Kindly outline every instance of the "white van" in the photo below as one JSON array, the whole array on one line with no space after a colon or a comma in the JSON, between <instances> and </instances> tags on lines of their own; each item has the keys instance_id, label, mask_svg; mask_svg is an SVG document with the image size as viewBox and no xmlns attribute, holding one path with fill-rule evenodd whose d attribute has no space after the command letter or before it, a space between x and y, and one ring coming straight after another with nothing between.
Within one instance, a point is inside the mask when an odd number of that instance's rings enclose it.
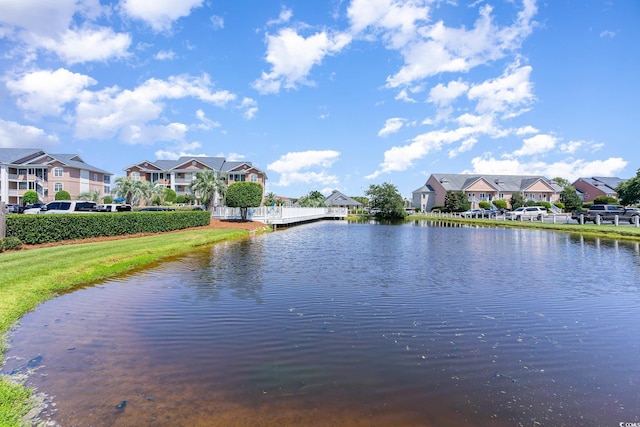
<instances>
[{"instance_id":1,"label":"white van","mask_svg":"<svg viewBox=\"0 0 640 427\"><path fill-rule=\"evenodd\" d=\"M95 208L97 204L92 201L73 201L63 200L61 201L53 201L48 203L37 212L27 211L23 212L26 214L41 213L52 214L81 213L94 212Z\"/></svg>"},{"instance_id":2,"label":"white van","mask_svg":"<svg viewBox=\"0 0 640 427\"><path fill-rule=\"evenodd\" d=\"M95 210L98 212L128 212L132 210L131 206L127 204L101 204L96 206Z\"/></svg>"},{"instance_id":3,"label":"white van","mask_svg":"<svg viewBox=\"0 0 640 427\"><path fill-rule=\"evenodd\" d=\"M547 214L547 209L543 206L529 206L527 207L519 207L513 211L505 213L506 219L528 219L535 218L541 221Z\"/></svg>"}]
</instances>

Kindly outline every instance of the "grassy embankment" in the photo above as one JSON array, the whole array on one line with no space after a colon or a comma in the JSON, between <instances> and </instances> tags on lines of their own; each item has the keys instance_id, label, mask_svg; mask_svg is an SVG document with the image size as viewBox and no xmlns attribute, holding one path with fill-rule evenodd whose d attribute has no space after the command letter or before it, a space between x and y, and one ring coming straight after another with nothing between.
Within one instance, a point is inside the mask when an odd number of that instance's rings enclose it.
<instances>
[{"instance_id":1,"label":"grassy embankment","mask_svg":"<svg viewBox=\"0 0 640 427\"><path fill-rule=\"evenodd\" d=\"M429 220L489 226L516 228L528 228L562 232L582 235L586 237L595 237L611 239L634 240L640 240L640 227L625 225L615 226L609 222L598 225L590 223L590 224L581 225L570 219L568 224L564 219L556 223L533 221L519 221L488 219L477 219L454 217L448 218L435 215L413 215L407 218L408 221L417 220Z\"/></svg>"},{"instance_id":2,"label":"grassy embankment","mask_svg":"<svg viewBox=\"0 0 640 427\"><path fill-rule=\"evenodd\" d=\"M241 238L249 236L249 231L233 229L199 229L142 237L93 243L83 243L0 253L0 365L2 365L2 355L6 350L6 333L18 319L41 303L52 298L61 292L66 291L150 264L171 256L181 255L191 250L225 240ZM19 427L23 425L21 420L30 408L30 391L20 384L11 383L6 377L0 377L0 427Z\"/></svg>"}]
</instances>

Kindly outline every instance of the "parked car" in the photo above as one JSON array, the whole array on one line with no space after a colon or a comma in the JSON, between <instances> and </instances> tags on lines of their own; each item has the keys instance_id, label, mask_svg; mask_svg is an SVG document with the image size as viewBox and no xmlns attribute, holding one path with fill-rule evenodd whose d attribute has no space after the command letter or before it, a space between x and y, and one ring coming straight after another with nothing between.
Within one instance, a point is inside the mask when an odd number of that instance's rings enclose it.
<instances>
[{"instance_id":1,"label":"parked car","mask_svg":"<svg viewBox=\"0 0 640 427\"><path fill-rule=\"evenodd\" d=\"M544 206L527 206L525 207L520 207L514 210L515 211L505 212L506 219L512 219L510 220L519 219L530 219L535 218L541 220L548 215L547 210Z\"/></svg>"},{"instance_id":2,"label":"parked car","mask_svg":"<svg viewBox=\"0 0 640 427\"><path fill-rule=\"evenodd\" d=\"M95 211L98 212L130 212L132 209L131 205L125 204L101 204L96 206Z\"/></svg>"},{"instance_id":3,"label":"parked car","mask_svg":"<svg viewBox=\"0 0 640 427\"><path fill-rule=\"evenodd\" d=\"M479 218L484 217L484 210L482 209L470 209L468 210L460 213L460 216L466 218Z\"/></svg>"},{"instance_id":4,"label":"parked car","mask_svg":"<svg viewBox=\"0 0 640 427\"><path fill-rule=\"evenodd\" d=\"M23 207L21 207L19 213L32 214L40 213L41 208L45 206L45 203L41 202L37 202L33 204L28 204Z\"/></svg>"},{"instance_id":5,"label":"parked car","mask_svg":"<svg viewBox=\"0 0 640 427\"><path fill-rule=\"evenodd\" d=\"M26 214L33 214L37 213L54 214L77 213L85 213L94 212L97 204L92 201L72 201L65 200L61 201L53 201L48 203L37 211L30 209L24 212Z\"/></svg>"},{"instance_id":6,"label":"parked car","mask_svg":"<svg viewBox=\"0 0 640 427\"><path fill-rule=\"evenodd\" d=\"M156 206L153 206L149 207L144 207L139 210L140 211L175 211L175 209L167 207Z\"/></svg>"}]
</instances>

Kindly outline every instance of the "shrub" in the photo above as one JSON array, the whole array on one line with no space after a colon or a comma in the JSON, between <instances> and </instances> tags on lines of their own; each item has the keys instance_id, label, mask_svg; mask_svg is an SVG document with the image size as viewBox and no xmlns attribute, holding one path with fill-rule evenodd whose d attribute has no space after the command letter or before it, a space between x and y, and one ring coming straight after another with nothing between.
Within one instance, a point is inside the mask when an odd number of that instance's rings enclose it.
<instances>
[{"instance_id":1,"label":"shrub","mask_svg":"<svg viewBox=\"0 0 640 427\"><path fill-rule=\"evenodd\" d=\"M97 237L126 235L144 232L156 233L177 230L206 225L210 224L210 213L203 211L161 211L157 212L96 213L84 214L34 215L14 215L7 217L7 236L13 236L27 244L36 244Z\"/></svg>"},{"instance_id":2,"label":"shrub","mask_svg":"<svg viewBox=\"0 0 640 427\"><path fill-rule=\"evenodd\" d=\"M552 209L551 208L551 204L550 203L545 201L540 201L542 202L538 202L537 205L542 206L543 206L548 210Z\"/></svg>"},{"instance_id":3,"label":"shrub","mask_svg":"<svg viewBox=\"0 0 640 427\"><path fill-rule=\"evenodd\" d=\"M104 204L109 204L113 203L113 198L111 196L107 195L108 196L104 196L102 200Z\"/></svg>"},{"instance_id":4,"label":"shrub","mask_svg":"<svg viewBox=\"0 0 640 427\"><path fill-rule=\"evenodd\" d=\"M560 202L554 202L554 205L558 208L564 211L565 207L564 203Z\"/></svg>"},{"instance_id":5,"label":"shrub","mask_svg":"<svg viewBox=\"0 0 640 427\"><path fill-rule=\"evenodd\" d=\"M618 202L615 198L604 195L602 195L596 197L593 202L595 204L618 204Z\"/></svg>"},{"instance_id":6,"label":"shrub","mask_svg":"<svg viewBox=\"0 0 640 427\"><path fill-rule=\"evenodd\" d=\"M64 190L61 190L55 194L55 200L71 200L71 198L70 193Z\"/></svg>"},{"instance_id":7,"label":"shrub","mask_svg":"<svg viewBox=\"0 0 640 427\"><path fill-rule=\"evenodd\" d=\"M491 205L488 201L480 201L479 204L479 208L484 209L488 209L492 206Z\"/></svg>"},{"instance_id":8,"label":"shrub","mask_svg":"<svg viewBox=\"0 0 640 427\"><path fill-rule=\"evenodd\" d=\"M501 209L506 209L507 207L507 203L506 201L501 199L496 199L498 200L493 200L493 203L496 208Z\"/></svg>"},{"instance_id":9,"label":"shrub","mask_svg":"<svg viewBox=\"0 0 640 427\"><path fill-rule=\"evenodd\" d=\"M19 238L12 236L10 236L3 239L0 239L0 252L8 250L17 250L21 249L22 245L22 240L21 242Z\"/></svg>"}]
</instances>

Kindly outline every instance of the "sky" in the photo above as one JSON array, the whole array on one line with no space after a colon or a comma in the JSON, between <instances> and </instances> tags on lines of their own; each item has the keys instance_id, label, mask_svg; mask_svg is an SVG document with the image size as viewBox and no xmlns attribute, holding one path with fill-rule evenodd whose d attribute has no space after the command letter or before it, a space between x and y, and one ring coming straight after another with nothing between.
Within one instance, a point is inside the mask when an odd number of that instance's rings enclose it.
<instances>
[{"instance_id":1,"label":"sky","mask_svg":"<svg viewBox=\"0 0 640 427\"><path fill-rule=\"evenodd\" d=\"M50 153L79 154L86 162L120 177L131 164L186 156L222 156L229 160L250 162L268 175L267 190L286 197L300 197L312 191L330 192L335 189L351 196L363 196L371 184L392 183L406 199L434 173L529 174L569 179L597 176L633 177L640 168L640 107L640 1L632 0L250 0L0 0L0 147L37 148Z\"/></svg>"}]
</instances>

